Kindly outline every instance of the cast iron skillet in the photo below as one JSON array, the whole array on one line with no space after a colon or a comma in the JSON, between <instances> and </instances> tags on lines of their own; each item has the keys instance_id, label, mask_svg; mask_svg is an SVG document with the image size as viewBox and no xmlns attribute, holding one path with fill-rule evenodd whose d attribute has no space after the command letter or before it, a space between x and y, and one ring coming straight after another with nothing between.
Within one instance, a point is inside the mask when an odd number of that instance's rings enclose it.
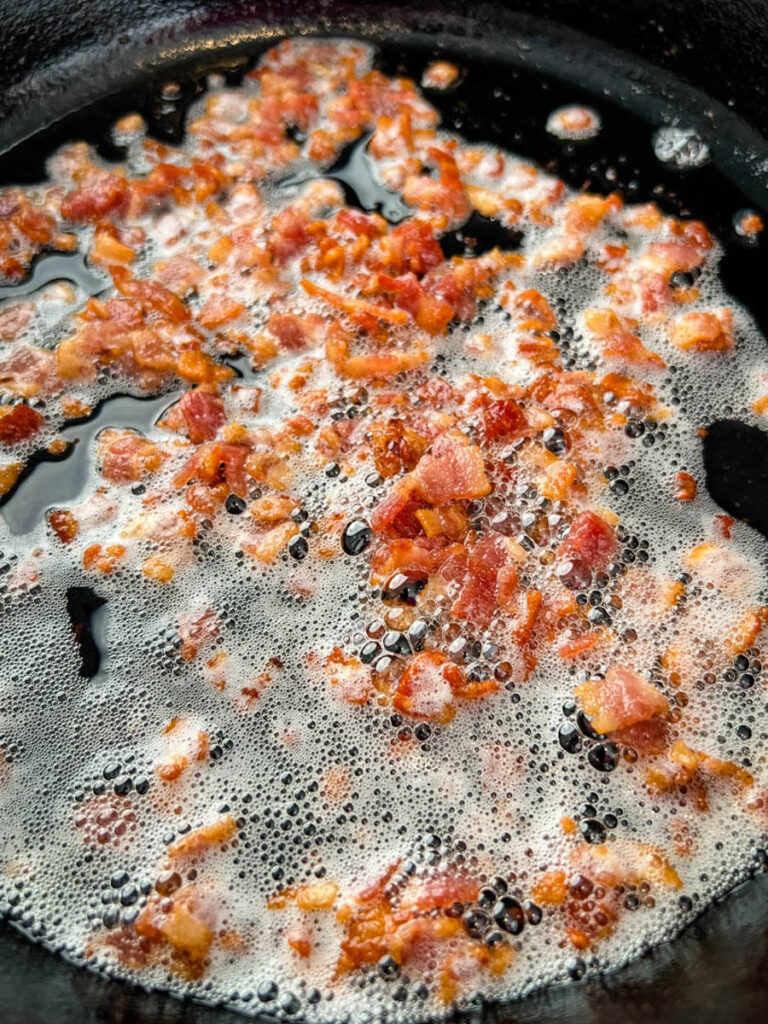
<instances>
[{"instance_id":1,"label":"cast iron skillet","mask_svg":"<svg viewBox=\"0 0 768 1024\"><path fill-rule=\"evenodd\" d=\"M768 334L765 251L738 248L729 225L734 211L748 205L768 212L768 13L767 0L596 0L551 0L482 5L470 10L455 0L376 4L358 2L238 3L153 0L0 0L0 182L37 179L49 148L68 138L86 136L103 146L103 129L115 112L141 107L160 136L178 133L181 116L159 120L153 99L161 82L175 78L190 98L204 69L217 65L236 74L243 61L275 38L297 30L363 36L383 42L382 60L387 69L416 69L438 51L471 68L467 87L444 108L445 119L472 137L492 139L547 163L577 187L589 180L597 189L622 188L630 199L655 198L668 210L706 217L727 246L723 269L729 289L748 304ZM472 1010L471 1016L511 1024L603 1022L755 1022L768 1020L768 877L759 870L768 858L760 849L754 855L755 874L678 938L615 974L535 996L507 1008ZM56 1021L221 1024L237 1019L214 1007L185 1003L100 978L51 955L0 925L0 1021L45 1024ZM768 533L768 436L735 420L713 425L705 452L708 490L722 507ZM699 129L714 153L711 167L686 177L662 172L649 156L651 128L676 118ZM541 133L542 115L561 102L581 99L596 103L605 117L607 146L565 153ZM619 150L627 158L618 166L613 159Z\"/></svg>"}]
</instances>

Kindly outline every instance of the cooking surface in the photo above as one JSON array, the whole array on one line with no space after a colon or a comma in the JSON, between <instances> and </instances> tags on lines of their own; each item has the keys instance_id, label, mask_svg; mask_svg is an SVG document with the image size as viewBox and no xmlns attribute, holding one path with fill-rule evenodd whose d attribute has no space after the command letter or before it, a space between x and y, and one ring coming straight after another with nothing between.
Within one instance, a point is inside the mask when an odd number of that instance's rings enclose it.
<instances>
[{"instance_id":1,"label":"cooking surface","mask_svg":"<svg viewBox=\"0 0 768 1024\"><path fill-rule=\"evenodd\" d=\"M654 186L662 185L670 211L678 212L681 206L694 215L704 215L729 241L724 270L726 286L745 302L763 325L766 318L766 301L760 283L765 260L762 253L746 249L730 237L730 219L734 209L759 202L758 186L744 167L712 167L685 181L674 173L660 174L658 166L649 156L650 127L625 116L588 90L581 94L571 85L563 86L523 72L517 82L531 102L506 120L490 102L493 89L509 85L508 65L502 62L496 68L486 62L479 93L467 92L465 109L459 113L461 130L470 136L507 138L516 127L521 133L511 148L526 151L539 160L556 159L556 171L576 186L588 178L603 191L609 180L604 176L618 145L628 156L625 181L636 181L633 199L653 194ZM639 963L606 983L605 992L594 984L583 993L559 993L546 998L546 1012L550 1020L562 1011L570 1021L611 1012L613 991L625 992L626 976L639 979L652 968L655 989L666 991L663 1005L669 1013L676 1004L675 980L681 977L680 963L684 963L688 995L704 993L708 949L717 950L724 934L738 936L727 941L735 951L748 942L750 950L757 949L752 940L766 907L759 894L765 889L761 880L735 894L725 906L709 912L704 940L700 942L695 928L673 946L654 954L651 967ZM608 152L600 153L599 146L577 153L573 159L563 160L556 146L541 132L542 113L566 101L571 102L589 98L605 118L607 130L601 137ZM51 978L69 979L80 1000L90 1005L102 983L111 992L114 987L79 975L75 980L62 964L51 965ZM735 964L729 978L740 978L731 998L743 996L745 1020L760 1003L760 992L750 994L749 980L753 966L762 961L755 951L754 960L742 973ZM32 974L36 964L47 962L41 952L19 944L15 937L2 936L8 942L9 962ZM171 1003L169 1010L152 996L140 1010L149 1021L162 1012L162 1019L174 1020L181 1009ZM133 1010L134 995L120 990L120 996L109 996L111 1019L116 1019L123 999ZM514 1011L516 1020L535 1020L543 1008L540 1001ZM721 486L718 496L723 506L737 513L740 507L730 505L727 498L745 502L734 495L730 481L724 492ZM749 195L741 195L727 182L731 171ZM492 120L475 121L475 111L494 110ZM719 447L721 463L732 464L727 445ZM393 65L399 62L399 48L389 51ZM77 119L65 132L80 135ZM50 137L42 143L41 152L50 147ZM18 167L15 155L12 163L5 161L5 167ZM718 199L714 213L710 201L714 194ZM412 59L423 60L425 49ZM754 473L747 485L754 488ZM33 157L26 166L35 168ZM717 465L714 455L709 465ZM471 83L480 76L470 76Z\"/></svg>"}]
</instances>

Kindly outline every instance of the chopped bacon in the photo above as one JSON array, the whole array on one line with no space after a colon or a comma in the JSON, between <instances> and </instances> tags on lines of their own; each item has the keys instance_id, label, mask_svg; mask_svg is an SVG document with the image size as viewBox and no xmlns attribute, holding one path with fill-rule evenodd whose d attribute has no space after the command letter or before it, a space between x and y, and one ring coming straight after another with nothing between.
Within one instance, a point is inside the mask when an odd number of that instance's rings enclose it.
<instances>
[{"instance_id":1,"label":"chopped bacon","mask_svg":"<svg viewBox=\"0 0 768 1024\"><path fill-rule=\"evenodd\" d=\"M129 201L129 185L123 177L96 169L92 169L76 189L64 197L61 207L62 216L69 220L76 222L90 221L95 222L110 214L120 213Z\"/></svg>"},{"instance_id":2,"label":"chopped bacon","mask_svg":"<svg viewBox=\"0 0 768 1024\"><path fill-rule=\"evenodd\" d=\"M188 661L193 661L200 649L211 643L218 637L220 630L220 621L215 611L209 608L199 611L182 613L179 617L178 631L181 642L180 654L183 660Z\"/></svg>"},{"instance_id":3,"label":"chopped bacon","mask_svg":"<svg viewBox=\"0 0 768 1024\"><path fill-rule=\"evenodd\" d=\"M425 506L425 502L414 494L413 479L406 477L396 483L390 492L376 507L371 515L370 524L375 533L392 532L405 537L414 537L422 532L422 526L414 513Z\"/></svg>"},{"instance_id":4,"label":"chopped bacon","mask_svg":"<svg viewBox=\"0 0 768 1024\"><path fill-rule=\"evenodd\" d=\"M10 341L16 339L24 330L33 318L35 313L35 308L33 304L26 302L7 306L0 310L0 341Z\"/></svg>"},{"instance_id":5,"label":"chopped bacon","mask_svg":"<svg viewBox=\"0 0 768 1024\"><path fill-rule=\"evenodd\" d=\"M597 732L604 734L623 729L665 713L669 708L669 702L659 690L636 672L624 666L611 666L604 678L591 679L577 687L576 691L587 714L591 716L592 726Z\"/></svg>"},{"instance_id":6,"label":"chopped bacon","mask_svg":"<svg viewBox=\"0 0 768 1024\"><path fill-rule=\"evenodd\" d=\"M197 389L185 393L179 403L178 408L186 424L188 436L195 445L207 441L212 441L226 420L223 403L220 397L208 392Z\"/></svg>"},{"instance_id":7,"label":"chopped bacon","mask_svg":"<svg viewBox=\"0 0 768 1024\"><path fill-rule=\"evenodd\" d=\"M234 493L243 498L249 493L245 465L251 451L244 445L213 442L202 444L178 472L174 478L174 485L178 487L184 486L195 479L200 483L211 486L225 481Z\"/></svg>"},{"instance_id":8,"label":"chopped bacon","mask_svg":"<svg viewBox=\"0 0 768 1024\"><path fill-rule=\"evenodd\" d=\"M421 83L424 87L444 90L451 86L456 80L459 74L458 68L452 63L445 61L435 61L426 68L422 77Z\"/></svg>"},{"instance_id":9,"label":"chopped bacon","mask_svg":"<svg viewBox=\"0 0 768 1024\"><path fill-rule=\"evenodd\" d=\"M7 445L13 445L26 440L39 431L45 421L41 413L25 404L21 403L13 405L0 405L0 443Z\"/></svg>"},{"instance_id":10,"label":"chopped bacon","mask_svg":"<svg viewBox=\"0 0 768 1024\"><path fill-rule=\"evenodd\" d=\"M450 430L438 437L429 453L422 457L412 475L412 480L419 495L431 505L442 505L458 499L474 499L486 496L491 490L491 484L486 474L482 451L458 430Z\"/></svg>"},{"instance_id":11,"label":"chopped bacon","mask_svg":"<svg viewBox=\"0 0 768 1024\"><path fill-rule=\"evenodd\" d=\"M557 547L557 560L562 567L568 562L575 563L578 567L591 571L598 571L604 568L616 552L617 540L614 531L602 517L589 510L579 513L573 521L568 535Z\"/></svg>"},{"instance_id":12,"label":"chopped bacon","mask_svg":"<svg viewBox=\"0 0 768 1024\"><path fill-rule=\"evenodd\" d=\"M420 277L441 264L444 260L443 252L435 236L433 228L426 221L407 221L382 237L377 247L376 254L371 261L374 267L396 276L410 273Z\"/></svg>"},{"instance_id":13,"label":"chopped bacon","mask_svg":"<svg viewBox=\"0 0 768 1024\"><path fill-rule=\"evenodd\" d=\"M460 668L443 654L431 651L418 653L409 663L399 682L392 703L395 709L412 717L425 718L447 724L455 716L454 687L460 687L463 678Z\"/></svg>"},{"instance_id":14,"label":"chopped bacon","mask_svg":"<svg viewBox=\"0 0 768 1024\"><path fill-rule=\"evenodd\" d=\"M609 309L588 309L585 313L585 323L596 339L605 357L621 362L642 367L664 369L667 363L658 354L647 349L631 329L632 322L619 316Z\"/></svg>"},{"instance_id":15,"label":"chopped bacon","mask_svg":"<svg viewBox=\"0 0 768 1024\"><path fill-rule=\"evenodd\" d=\"M201 826L186 834L171 844L167 849L168 856L173 860L197 857L212 848L227 842L237 833L237 823L230 815L226 814L210 824Z\"/></svg>"},{"instance_id":16,"label":"chopped bacon","mask_svg":"<svg viewBox=\"0 0 768 1024\"><path fill-rule=\"evenodd\" d=\"M483 434L486 441L494 442L499 441L507 443L523 435L528 426L524 411L514 399L502 398L491 402L483 408L481 413Z\"/></svg>"},{"instance_id":17,"label":"chopped bacon","mask_svg":"<svg viewBox=\"0 0 768 1024\"><path fill-rule=\"evenodd\" d=\"M675 474L674 483L674 492L677 500L683 502L690 502L694 500L697 494L697 484L695 479L691 474L681 471Z\"/></svg>"},{"instance_id":18,"label":"chopped bacon","mask_svg":"<svg viewBox=\"0 0 768 1024\"><path fill-rule=\"evenodd\" d=\"M688 313L672 322L669 329L669 337L672 343L684 351L707 352L722 352L731 350L734 346L732 315L731 309L721 309L712 313Z\"/></svg>"},{"instance_id":19,"label":"chopped bacon","mask_svg":"<svg viewBox=\"0 0 768 1024\"><path fill-rule=\"evenodd\" d=\"M165 455L159 447L145 438L138 432L131 430L116 430L109 428L101 432L98 443L102 475L108 480L115 483L135 482L141 479L144 475L156 472L164 462Z\"/></svg>"}]
</instances>

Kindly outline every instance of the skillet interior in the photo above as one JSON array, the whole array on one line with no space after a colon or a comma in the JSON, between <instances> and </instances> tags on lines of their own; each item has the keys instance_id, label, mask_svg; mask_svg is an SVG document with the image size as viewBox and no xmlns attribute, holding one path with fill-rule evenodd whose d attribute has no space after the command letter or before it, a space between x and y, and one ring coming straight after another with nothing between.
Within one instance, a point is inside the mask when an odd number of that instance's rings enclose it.
<instances>
[{"instance_id":1,"label":"skillet interior","mask_svg":"<svg viewBox=\"0 0 768 1024\"><path fill-rule=\"evenodd\" d=\"M725 239L730 237L730 215L746 204L768 211L768 193L762 161L768 153L765 143L727 109L664 75L560 28L490 7L465 20L452 4L444 11L386 9L336 4L296 5L176 4L175 31L149 27L168 15L160 3L139 2L130 11L117 4L82 5L53 31L53 18L65 5L47 0L38 6L40 20L29 31L39 34L39 48L29 47L26 63L6 63L8 88L0 101L0 149L5 149L41 125L111 93L115 100L76 116L0 158L2 181L39 178L41 156L72 135L97 137L110 113L142 100L150 107L155 84L172 76L192 84L196 71L225 57L228 62L261 48L269 38L302 28L367 36L395 43L384 50L389 67L434 53L436 47L478 62L464 93L465 109L454 105L444 113L467 135L498 140L554 166L571 184L610 189L605 173L617 151L628 155L618 185L639 182L632 198L647 198L660 185L662 205L705 217ZM768 965L768 886L764 877L747 884L674 943L606 980L549 994L487 1015L505 1021L646 1020L651 1012L661 1021L690 1020L719 1021L736 1012L742 1021L763 1020L768 998L762 982ZM7 1020L214 1021L223 1015L143 993L75 971L6 931L0 934L0 996ZM723 506L765 528L764 496L768 493L768 458L762 467L754 446L725 427L708 455L708 485ZM688 179L661 173L649 156L651 127L677 115L697 127L712 145L714 165ZM598 104L608 129L594 146L567 157L543 135L541 115L564 101L583 98ZM730 245L722 267L727 285L768 330L768 297L762 284L766 262L764 252ZM13 10L1 47L18 57L18 34L24 27L24 15ZM716 77L713 89L727 99L731 87L726 77ZM766 110L753 111L751 102L743 108L760 128ZM550 4L557 13L574 17L573 4ZM492 96L498 87L516 98L508 105ZM638 48L653 49L641 32ZM140 31L128 32L130 21L144 25ZM509 142L516 129L522 131L521 141ZM734 41L721 38L718 45L727 49ZM761 155L761 161L747 159L749 151Z\"/></svg>"}]
</instances>

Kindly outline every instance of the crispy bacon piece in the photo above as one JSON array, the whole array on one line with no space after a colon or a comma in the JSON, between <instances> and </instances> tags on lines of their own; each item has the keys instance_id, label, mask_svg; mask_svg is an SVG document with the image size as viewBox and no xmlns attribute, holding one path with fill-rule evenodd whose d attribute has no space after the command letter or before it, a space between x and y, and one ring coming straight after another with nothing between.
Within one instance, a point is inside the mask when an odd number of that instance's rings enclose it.
<instances>
[{"instance_id":1,"label":"crispy bacon piece","mask_svg":"<svg viewBox=\"0 0 768 1024\"><path fill-rule=\"evenodd\" d=\"M143 437L140 433L132 430L118 430L107 428L99 434L98 447L102 475L108 480L114 483L136 482L145 475L154 473L159 469L166 456L159 446Z\"/></svg>"},{"instance_id":2,"label":"crispy bacon piece","mask_svg":"<svg viewBox=\"0 0 768 1024\"><path fill-rule=\"evenodd\" d=\"M734 344L732 310L725 308L715 312L693 313L686 314L671 323L669 330L669 337L671 342L683 351L708 352L723 352L731 350Z\"/></svg>"},{"instance_id":3,"label":"crispy bacon piece","mask_svg":"<svg viewBox=\"0 0 768 1024\"><path fill-rule=\"evenodd\" d=\"M196 857L211 849L229 841L237 833L237 824L231 816L227 814L209 824L201 826L184 835L167 847L167 855L173 860L179 860Z\"/></svg>"},{"instance_id":4,"label":"crispy bacon piece","mask_svg":"<svg viewBox=\"0 0 768 1024\"><path fill-rule=\"evenodd\" d=\"M449 430L436 439L430 452L422 457L411 476L416 492L430 505L441 505L460 499L474 499L486 496L491 490L491 484L486 474L482 451L458 430Z\"/></svg>"},{"instance_id":5,"label":"crispy bacon piece","mask_svg":"<svg viewBox=\"0 0 768 1024\"><path fill-rule=\"evenodd\" d=\"M251 450L245 445L214 442L202 444L178 472L174 478L174 485L178 487L184 486L196 479L199 483L211 486L225 481L234 493L243 498L248 494L248 483L245 466Z\"/></svg>"},{"instance_id":6,"label":"crispy bacon piece","mask_svg":"<svg viewBox=\"0 0 768 1024\"><path fill-rule=\"evenodd\" d=\"M694 500L697 494L697 484L695 479L691 474L681 471L675 474L674 483L674 493L677 500L683 502L690 502Z\"/></svg>"},{"instance_id":7,"label":"crispy bacon piece","mask_svg":"<svg viewBox=\"0 0 768 1024\"><path fill-rule=\"evenodd\" d=\"M573 521L569 533L557 548L557 558L559 566L564 568L567 562L575 565L578 571L585 571L589 573L603 569L613 556L617 548L616 536L613 530L603 518L588 509L579 513ZM566 573L563 578L569 579Z\"/></svg>"},{"instance_id":8,"label":"crispy bacon piece","mask_svg":"<svg viewBox=\"0 0 768 1024\"><path fill-rule=\"evenodd\" d=\"M509 398L501 398L491 402L483 408L481 413L483 436L486 441L508 443L523 435L528 427L527 419L523 410L517 402Z\"/></svg>"},{"instance_id":9,"label":"crispy bacon piece","mask_svg":"<svg viewBox=\"0 0 768 1024\"><path fill-rule=\"evenodd\" d=\"M128 203L130 191L128 182L119 176L93 167L78 185L76 189L65 196L61 205L61 212L63 217L74 222L97 221L111 214L120 214Z\"/></svg>"},{"instance_id":10,"label":"crispy bacon piece","mask_svg":"<svg viewBox=\"0 0 768 1024\"><path fill-rule=\"evenodd\" d=\"M604 678L591 679L576 688L576 693L581 700L585 711L591 718L593 728L601 734L610 733L635 725L667 712L669 708L669 702L659 690L636 672L624 666L619 665L609 668Z\"/></svg>"},{"instance_id":11,"label":"crispy bacon piece","mask_svg":"<svg viewBox=\"0 0 768 1024\"><path fill-rule=\"evenodd\" d=\"M178 410L185 422L189 439L195 444L213 440L225 421L224 405L220 397L209 392L196 389L185 393L178 404Z\"/></svg>"},{"instance_id":12,"label":"crispy bacon piece","mask_svg":"<svg viewBox=\"0 0 768 1024\"><path fill-rule=\"evenodd\" d=\"M499 685L493 679L471 684L466 680L460 668L445 655L436 651L423 651L412 658L399 680L391 705L397 710L411 717L426 719L446 724L452 720L456 711L454 698L475 699L497 690Z\"/></svg>"},{"instance_id":13,"label":"crispy bacon piece","mask_svg":"<svg viewBox=\"0 0 768 1024\"><path fill-rule=\"evenodd\" d=\"M0 443L7 445L13 445L28 439L40 430L45 421L41 413L25 404L21 403L13 405L0 405Z\"/></svg>"},{"instance_id":14,"label":"crispy bacon piece","mask_svg":"<svg viewBox=\"0 0 768 1024\"><path fill-rule=\"evenodd\" d=\"M661 369L665 368L666 364L662 357L646 348L631 328L635 325L626 318L621 318L610 309L587 309L585 313L585 323L599 344L605 357L627 364L648 368Z\"/></svg>"}]
</instances>

